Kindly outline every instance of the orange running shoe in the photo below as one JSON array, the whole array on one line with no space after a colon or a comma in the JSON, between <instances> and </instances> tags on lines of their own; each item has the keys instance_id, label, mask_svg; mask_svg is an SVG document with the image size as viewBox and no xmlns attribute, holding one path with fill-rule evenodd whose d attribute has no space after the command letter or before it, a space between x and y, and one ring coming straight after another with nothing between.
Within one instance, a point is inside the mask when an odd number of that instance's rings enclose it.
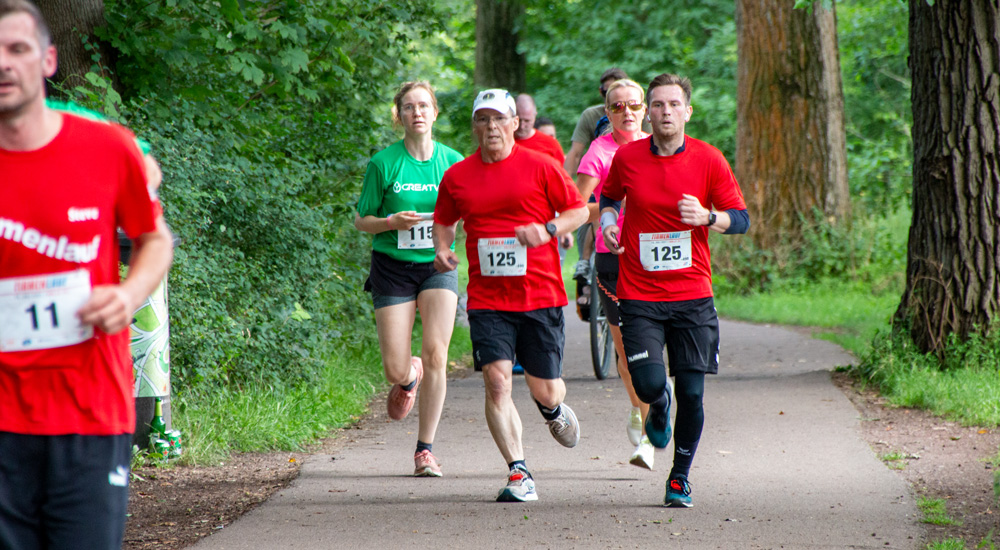
<instances>
[{"instance_id":1,"label":"orange running shoe","mask_svg":"<svg viewBox=\"0 0 1000 550\"><path fill-rule=\"evenodd\" d=\"M423 376L423 370L422 361L420 357L415 356L411 358L411 364L416 372L416 376L415 383L410 391L404 390L401 385L397 384L393 385L388 395L387 404L387 409L389 417L394 420L400 420L406 417L412 408L416 399L417 391Z\"/></svg>"}]
</instances>

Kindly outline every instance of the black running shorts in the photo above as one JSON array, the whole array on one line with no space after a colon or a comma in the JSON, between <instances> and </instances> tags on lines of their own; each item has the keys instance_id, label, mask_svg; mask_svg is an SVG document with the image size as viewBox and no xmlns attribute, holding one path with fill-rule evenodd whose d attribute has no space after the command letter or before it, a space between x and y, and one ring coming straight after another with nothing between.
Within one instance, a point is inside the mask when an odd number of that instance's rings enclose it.
<instances>
[{"instance_id":1,"label":"black running shorts","mask_svg":"<svg viewBox=\"0 0 1000 550\"><path fill-rule=\"evenodd\" d=\"M432 263L404 262L394 259L383 253L372 251L370 275L364 286L365 291L371 292L375 309L407 302L415 301L420 292L431 289L446 289L457 293L457 271L453 270L443 273L438 272Z\"/></svg>"},{"instance_id":2,"label":"black running shorts","mask_svg":"<svg viewBox=\"0 0 1000 550\"><path fill-rule=\"evenodd\" d=\"M557 306L524 312L510 312L487 310L470 310L468 314L475 366L479 371L485 365L500 360L519 361L528 375L543 379L556 379L561 377L565 338L563 309Z\"/></svg>"},{"instance_id":3,"label":"black running shorts","mask_svg":"<svg viewBox=\"0 0 1000 550\"><path fill-rule=\"evenodd\" d=\"M21 549L62 548L76 548L92 550L120 550L123 540L127 509L131 434L108 436L62 435L53 436L29 435L0 432L0 548Z\"/></svg>"},{"instance_id":4,"label":"black running shorts","mask_svg":"<svg viewBox=\"0 0 1000 550\"><path fill-rule=\"evenodd\" d=\"M626 359L629 366L650 362L662 363L662 349L666 346L671 376L684 371L692 371L714 374L718 373L719 333L718 319L713 297L673 302L652 302L636 300L620 300L621 328Z\"/></svg>"}]
</instances>

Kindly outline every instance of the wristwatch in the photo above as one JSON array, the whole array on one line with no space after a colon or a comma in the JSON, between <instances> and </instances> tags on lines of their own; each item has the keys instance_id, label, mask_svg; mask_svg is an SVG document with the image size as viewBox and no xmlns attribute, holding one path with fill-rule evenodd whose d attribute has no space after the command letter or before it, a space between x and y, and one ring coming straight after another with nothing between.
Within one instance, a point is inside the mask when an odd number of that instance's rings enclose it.
<instances>
[{"instance_id":1,"label":"wristwatch","mask_svg":"<svg viewBox=\"0 0 1000 550\"><path fill-rule=\"evenodd\" d=\"M548 222L545 224L545 228L551 237L555 237L558 229L556 225L552 222Z\"/></svg>"},{"instance_id":2,"label":"wristwatch","mask_svg":"<svg viewBox=\"0 0 1000 550\"><path fill-rule=\"evenodd\" d=\"M709 213L708 222L705 226L710 226L714 224L716 221L717 217L715 212L714 211L710 211Z\"/></svg>"}]
</instances>

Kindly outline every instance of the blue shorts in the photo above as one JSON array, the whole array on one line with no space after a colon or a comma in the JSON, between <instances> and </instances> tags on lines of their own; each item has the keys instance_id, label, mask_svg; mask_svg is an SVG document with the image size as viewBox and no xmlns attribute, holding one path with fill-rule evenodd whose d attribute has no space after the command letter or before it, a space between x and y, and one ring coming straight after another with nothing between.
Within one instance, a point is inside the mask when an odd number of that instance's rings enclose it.
<instances>
[{"instance_id":1,"label":"blue shorts","mask_svg":"<svg viewBox=\"0 0 1000 550\"><path fill-rule=\"evenodd\" d=\"M132 434L107 436L63 435L51 436L29 435L0 432L0 548L24 550L75 548L101 550L119 550L122 545L126 520Z\"/></svg>"},{"instance_id":2,"label":"blue shorts","mask_svg":"<svg viewBox=\"0 0 1000 550\"><path fill-rule=\"evenodd\" d=\"M553 307L523 312L510 312L487 310L469 310L468 316L476 370L481 370L484 365L500 360L518 360L527 374L542 379L556 379L561 378L565 338L563 308Z\"/></svg>"}]
</instances>

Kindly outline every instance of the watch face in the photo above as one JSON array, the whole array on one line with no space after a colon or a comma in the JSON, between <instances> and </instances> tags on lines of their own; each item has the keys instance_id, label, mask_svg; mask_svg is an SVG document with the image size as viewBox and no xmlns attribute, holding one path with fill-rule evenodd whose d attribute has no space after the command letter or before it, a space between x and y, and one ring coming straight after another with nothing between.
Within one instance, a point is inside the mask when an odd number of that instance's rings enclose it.
<instances>
[{"instance_id":1,"label":"watch face","mask_svg":"<svg viewBox=\"0 0 1000 550\"><path fill-rule=\"evenodd\" d=\"M555 224L551 222L545 223L545 227L550 236L555 236L556 232L557 232L557 228Z\"/></svg>"}]
</instances>

